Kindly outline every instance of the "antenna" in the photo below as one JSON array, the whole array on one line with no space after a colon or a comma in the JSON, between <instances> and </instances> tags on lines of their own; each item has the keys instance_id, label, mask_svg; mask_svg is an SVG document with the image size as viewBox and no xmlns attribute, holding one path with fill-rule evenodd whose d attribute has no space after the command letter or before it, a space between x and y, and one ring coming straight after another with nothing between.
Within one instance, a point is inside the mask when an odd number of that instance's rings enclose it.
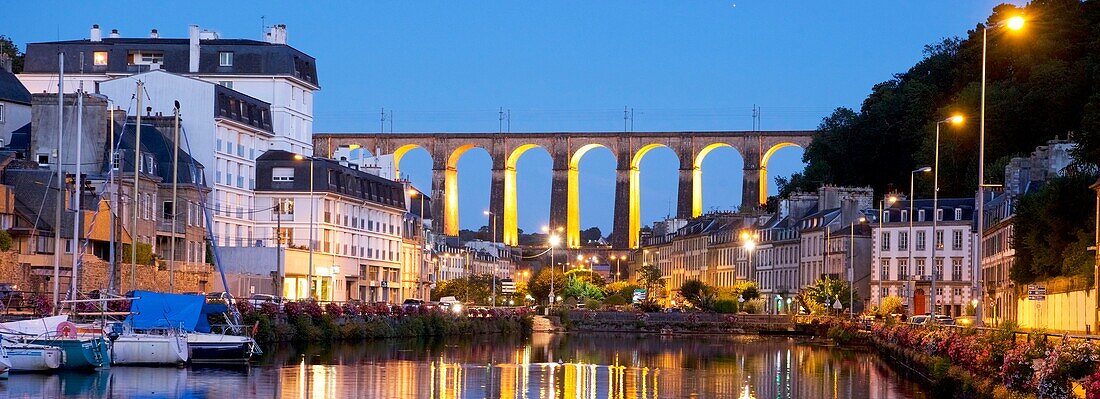
<instances>
[{"instance_id":1,"label":"antenna","mask_svg":"<svg viewBox=\"0 0 1100 399\"><path fill-rule=\"evenodd\" d=\"M261 39L265 39L266 32L266 21L265 23L266 17L262 15L261 16Z\"/></svg>"},{"instance_id":2,"label":"antenna","mask_svg":"<svg viewBox=\"0 0 1100 399\"><path fill-rule=\"evenodd\" d=\"M380 121L380 133L385 133L386 112L385 111L384 107L383 107L380 112L381 116Z\"/></svg>"},{"instance_id":3,"label":"antenna","mask_svg":"<svg viewBox=\"0 0 1100 399\"><path fill-rule=\"evenodd\" d=\"M503 133L503 130L505 114L503 108L504 107L499 107L498 114L498 133Z\"/></svg>"},{"instance_id":4,"label":"antenna","mask_svg":"<svg viewBox=\"0 0 1100 399\"><path fill-rule=\"evenodd\" d=\"M510 109L509 109L505 111L505 120L507 131L507 132L511 133L510 124Z\"/></svg>"}]
</instances>

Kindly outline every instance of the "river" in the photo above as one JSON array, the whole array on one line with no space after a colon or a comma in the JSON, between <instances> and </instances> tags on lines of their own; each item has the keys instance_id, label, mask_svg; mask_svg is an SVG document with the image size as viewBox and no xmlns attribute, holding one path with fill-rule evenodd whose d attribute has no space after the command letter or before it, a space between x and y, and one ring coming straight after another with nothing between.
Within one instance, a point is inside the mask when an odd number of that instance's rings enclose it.
<instances>
[{"instance_id":1,"label":"river","mask_svg":"<svg viewBox=\"0 0 1100 399\"><path fill-rule=\"evenodd\" d=\"M0 381L0 398L74 397L79 398L482 398L767 398L873 398L880 399L932 397L918 384L900 375L872 353L836 347L804 338L740 336L726 337L669 337L626 335L537 334L526 339L484 336L421 340L391 340L317 346L280 345L266 348L266 354L251 366L219 368L193 366L180 368L115 367L108 370L79 374L17 374Z\"/></svg>"}]
</instances>

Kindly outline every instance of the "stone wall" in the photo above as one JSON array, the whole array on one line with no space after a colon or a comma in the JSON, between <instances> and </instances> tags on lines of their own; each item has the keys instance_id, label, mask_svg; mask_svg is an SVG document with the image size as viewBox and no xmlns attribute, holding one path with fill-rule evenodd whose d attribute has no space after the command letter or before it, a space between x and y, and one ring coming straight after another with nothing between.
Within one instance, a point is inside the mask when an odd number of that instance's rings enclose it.
<instances>
[{"instance_id":1,"label":"stone wall","mask_svg":"<svg viewBox=\"0 0 1100 399\"><path fill-rule=\"evenodd\" d=\"M52 292L52 266L30 266L34 265L53 265L52 255L20 255L13 251L0 252L0 283L16 284L18 290L46 293ZM212 266L203 264L180 264L175 272L174 292L205 292L213 289L215 276ZM80 290L84 292L107 288L108 262L88 254L82 263ZM148 265L136 265L136 289L159 291L169 291L170 277L171 273L165 268ZM63 255L61 263L61 279L62 291L70 284L71 268L71 255ZM126 292L135 288L131 283L131 268L128 263L120 265L121 283L120 292Z\"/></svg>"},{"instance_id":2,"label":"stone wall","mask_svg":"<svg viewBox=\"0 0 1100 399\"><path fill-rule=\"evenodd\" d=\"M1045 300L1037 301L1028 300L1025 292L1017 297L1017 324L1022 328L1029 328L1042 329L1050 332L1093 333L1097 332L1095 305L1096 301L1096 290L1089 289L1055 293L1048 293Z\"/></svg>"}]
</instances>

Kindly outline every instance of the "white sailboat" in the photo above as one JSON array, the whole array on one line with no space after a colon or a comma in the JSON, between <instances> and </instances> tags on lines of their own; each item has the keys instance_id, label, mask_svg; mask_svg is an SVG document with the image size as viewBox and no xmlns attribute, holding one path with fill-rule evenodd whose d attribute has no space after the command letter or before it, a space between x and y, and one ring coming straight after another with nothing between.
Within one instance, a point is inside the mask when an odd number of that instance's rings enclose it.
<instances>
[{"instance_id":1,"label":"white sailboat","mask_svg":"<svg viewBox=\"0 0 1100 399\"><path fill-rule=\"evenodd\" d=\"M26 343L4 339L0 348L5 353L10 366L10 371L15 372L30 372L55 370L61 366L63 357L63 351L59 348L51 346Z\"/></svg>"},{"instance_id":2,"label":"white sailboat","mask_svg":"<svg viewBox=\"0 0 1100 399\"><path fill-rule=\"evenodd\" d=\"M178 330L166 330L162 333L139 333L128 329L112 340L112 348L111 357L113 365L179 365L187 362L189 358L188 345L187 339L188 335Z\"/></svg>"}]
</instances>

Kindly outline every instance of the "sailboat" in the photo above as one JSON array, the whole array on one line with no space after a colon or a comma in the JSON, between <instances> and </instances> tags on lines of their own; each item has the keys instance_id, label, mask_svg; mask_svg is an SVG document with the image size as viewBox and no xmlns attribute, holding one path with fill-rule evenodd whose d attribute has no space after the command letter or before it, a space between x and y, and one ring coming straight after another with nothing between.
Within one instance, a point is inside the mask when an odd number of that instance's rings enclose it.
<instances>
[{"instance_id":1,"label":"sailboat","mask_svg":"<svg viewBox=\"0 0 1100 399\"><path fill-rule=\"evenodd\" d=\"M46 371L58 369L61 365L63 357L63 351L59 348L52 346L33 344L20 342L4 338L2 343L0 343L0 349L5 353L10 364L10 372L25 372Z\"/></svg>"},{"instance_id":2,"label":"sailboat","mask_svg":"<svg viewBox=\"0 0 1100 399\"><path fill-rule=\"evenodd\" d=\"M208 320L208 315L226 312L225 304L206 304L204 296L191 294L170 294L147 291L134 291L130 314L124 322L136 331L144 331L155 330L160 331L172 329L181 332L176 336L185 338L188 360L194 363L234 363L247 362L251 357L259 352L258 346L252 337L213 333Z\"/></svg>"},{"instance_id":3,"label":"sailboat","mask_svg":"<svg viewBox=\"0 0 1100 399\"><path fill-rule=\"evenodd\" d=\"M59 348L62 352L61 361L58 368L65 369L92 369L110 366L110 344L104 335L79 334L78 326L68 321L68 315L61 315L35 319L0 323L0 330L6 333L4 346L8 346L7 341L25 344L41 345Z\"/></svg>"}]
</instances>

